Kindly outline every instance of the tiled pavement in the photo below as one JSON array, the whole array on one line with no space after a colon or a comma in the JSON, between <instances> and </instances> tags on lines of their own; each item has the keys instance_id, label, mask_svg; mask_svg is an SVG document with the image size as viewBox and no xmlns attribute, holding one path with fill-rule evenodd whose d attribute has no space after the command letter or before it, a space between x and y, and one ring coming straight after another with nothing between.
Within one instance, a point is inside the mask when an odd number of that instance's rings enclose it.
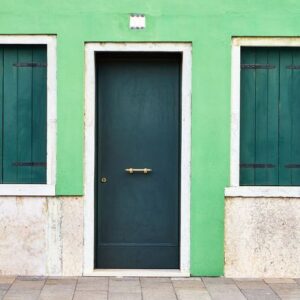
<instances>
[{"instance_id":1,"label":"tiled pavement","mask_svg":"<svg viewBox=\"0 0 300 300\"><path fill-rule=\"evenodd\" d=\"M300 279L243 279L213 278L209 277L201 278L188 278L184 279L172 278L125 278L83 277L0 277L0 299L9 300L29 300L33 299L54 300L145 300L206 300L210 299L223 300L231 300L248 299L252 300L287 299L295 299L300 300Z\"/></svg>"}]
</instances>

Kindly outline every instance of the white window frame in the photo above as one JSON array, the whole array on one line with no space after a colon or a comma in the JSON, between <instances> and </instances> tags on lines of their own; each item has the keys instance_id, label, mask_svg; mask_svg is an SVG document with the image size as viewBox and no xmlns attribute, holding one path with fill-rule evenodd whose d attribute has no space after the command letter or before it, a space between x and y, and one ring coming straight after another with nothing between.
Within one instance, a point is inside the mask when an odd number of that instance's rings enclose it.
<instances>
[{"instance_id":1,"label":"white window frame","mask_svg":"<svg viewBox=\"0 0 300 300\"><path fill-rule=\"evenodd\" d=\"M234 37L232 41L231 92L231 147L230 154L231 152L230 173L230 187L225 188L225 196L230 197L300 197L300 187L296 186L239 186L240 162L240 74L241 52L241 47L245 47L249 46L256 47L300 47L300 37Z\"/></svg>"},{"instance_id":2,"label":"white window frame","mask_svg":"<svg viewBox=\"0 0 300 300\"><path fill-rule=\"evenodd\" d=\"M52 35L0 35L0 45L16 45L14 44L23 45L47 45L47 184L0 184L0 196L48 196L55 195L56 171L56 96L56 36Z\"/></svg>"},{"instance_id":3,"label":"white window frame","mask_svg":"<svg viewBox=\"0 0 300 300\"><path fill-rule=\"evenodd\" d=\"M85 121L84 178L84 193L85 197L84 206L84 253L83 274L86 276L154 276L183 277L190 276L190 185L191 133L191 87L192 65L192 47L191 43L119 43L86 43L85 48ZM158 270L142 269L95 269L94 266L94 199L95 141L95 88L96 84L95 63L95 54L98 52L111 52L176 52L182 54L182 58L181 103L182 107L181 126L181 167L180 222L180 265L178 270L168 270L162 269Z\"/></svg>"}]
</instances>

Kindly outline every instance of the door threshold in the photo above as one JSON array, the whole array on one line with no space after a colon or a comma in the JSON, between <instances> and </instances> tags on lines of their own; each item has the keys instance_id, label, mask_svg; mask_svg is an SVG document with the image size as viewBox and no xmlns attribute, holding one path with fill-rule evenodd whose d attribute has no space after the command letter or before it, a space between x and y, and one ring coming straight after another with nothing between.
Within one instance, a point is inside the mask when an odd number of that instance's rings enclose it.
<instances>
[{"instance_id":1,"label":"door threshold","mask_svg":"<svg viewBox=\"0 0 300 300\"><path fill-rule=\"evenodd\" d=\"M184 271L177 269L124 269L95 269L91 272L88 272L83 275L86 276L97 276L102 277L100 276L115 277L190 277L190 273L186 271Z\"/></svg>"}]
</instances>

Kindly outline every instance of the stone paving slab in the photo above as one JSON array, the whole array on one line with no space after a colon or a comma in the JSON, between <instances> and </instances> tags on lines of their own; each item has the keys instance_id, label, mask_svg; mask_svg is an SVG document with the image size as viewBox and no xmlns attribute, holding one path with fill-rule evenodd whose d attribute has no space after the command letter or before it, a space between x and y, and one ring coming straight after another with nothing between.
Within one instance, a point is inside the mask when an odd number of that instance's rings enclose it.
<instances>
[{"instance_id":1,"label":"stone paving slab","mask_svg":"<svg viewBox=\"0 0 300 300\"><path fill-rule=\"evenodd\" d=\"M109 297L108 300L142 300L142 294L138 293L123 293L111 292L113 293L109 293Z\"/></svg>"},{"instance_id":2,"label":"stone paving slab","mask_svg":"<svg viewBox=\"0 0 300 300\"><path fill-rule=\"evenodd\" d=\"M234 284L234 280L230 278L220 277L203 277L202 279L205 285L219 285L230 284Z\"/></svg>"},{"instance_id":3,"label":"stone paving slab","mask_svg":"<svg viewBox=\"0 0 300 300\"><path fill-rule=\"evenodd\" d=\"M31 300L38 299L40 292L39 290L27 290L23 291L17 290L9 290L5 295L3 299L8 300Z\"/></svg>"},{"instance_id":4,"label":"stone paving slab","mask_svg":"<svg viewBox=\"0 0 300 300\"><path fill-rule=\"evenodd\" d=\"M113 277L109 278L109 292L111 293L115 292L120 293L136 293L141 294L141 288L140 279L138 278L116 278Z\"/></svg>"},{"instance_id":5,"label":"stone paving slab","mask_svg":"<svg viewBox=\"0 0 300 300\"><path fill-rule=\"evenodd\" d=\"M270 286L276 293L281 299L288 300L299 300L300 298L300 288L299 284L295 283L273 283L275 284L270 284Z\"/></svg>"},{"instance_id":6,"label":"stone paving slab","mask_svg":"<svg viewBox=\"0 0 300 300\"><path fill-rule=\"evenodd\" d=\"M94 300L107 300L108 298L108 293L103 291L76 291L76 293L74 293L74 295L73 299L76 300L87 300L85 299Z\"/></svg>"},{"instance_id":7,"label":"stone paving slab","mask_svg":"<svg viewBox=\"0 0 300 300\"><path fill-rule=\"evenodd\" d=\"M74 296L76 286L78 281L77 277L50 277L46 280L45 284L41 290L38 299L43 300L60 300L58 299L72 300Z\"/></svg>"},{"instance_id":8,"label":"stone paving slab","mask_svg":"<svg viewBox=\"0 0 300 300\"><path fill-rule=\"evenodd\" d=\"M12 285L11 284L10 290L26 291L41 290L45 284L46 280L45 278L29 278L31 279L20 277L22 278L16 278Z\"/></svg>"},{"instance_id":9,"label":"stone paving slab","mask_svg":"<svg viewBox=\"0 0 300 300\"><path fill-rule=\"evenodd\" d=\"M199 289L204 288L204 284L201 278L196 278L188 279L190 278L182 279L178 278L176 279L172 279L172 282L175 289L177 288L188 289Z\"/></svg>"},{"instance_id":10,"label":"stone paving slab","mask_svg":"<svg viewBox=\"0 0 300 300\"><path fill-rule=\"evenodd\" d=\"M256 289L250 288L252 289L243 289L242 292L248 300L276 300L281 299L270 289Z\"/></svg>"},{"instance_id":11,"label":"stone paving slab","mask_svg":"<svg viewBox=\"0 0 300 300\"><path fill-rule=\"evenodd\" d=\"M178 300L210 300L211 298L207 290L203 288L195 289L186 289L178 288L180 289L175 289Z\"/></svg>"},{"instance_id":12,"label":"stone paving slab","mask_svg":"<svg viewBox=\"0 0 300 300\"><path fill-rule=\"evenodd\" d=\"M276 300L280 299L285 300L300 300L300 279L280 278L258 279L260 278L226 278L222 277L184 278L167 278L109 277L44 277L38 276L32 277L16 276L0 276L0 300L246 300Z\"/></svg>"},{"instance_id":13,"label":"stone paving slab","mask_svg":"<svg viewBox=\"0 0 300 300\"><path fill-rule=\"evenodd\" d=\"M246 298L241 291L236 285L232 284L217 284L213 285L207 285L206 287L212 299L219 300L245 300Z\"/></svg>"},{"instance_id":14,"label":"stone paving slab","mask_svg":"<svg viewBox=\"0 0 300 300\"><path fill-rule=\"evenodd\" d=\"M77 291L108 291L108 289L109 279L106 277L79 277L78 280L76 288Z\"/></svg>"},{"instance_id":15,"label":"stone paving slab","mask_svg":"<svg viewBox=\"0 0 300 300\"><path fill-rule=\"evenodd\" d=\"M270 288L268 284L262 280L256 280L254 281L235 281L235 283L238 287L238 288L242 290L245 289L249 290L252 289L258 290L256 289L263 290L270 290Z\"/></svg>"},{"instance_id":16,"label":"stone paving slab","mask_svg":"<svg viewBox=\"0 0 300 300\"><path fill-rule=\"evenodd\" d=\"M282 284L289 283L295 283L295 280L290 278L267 278L263 280L267 283L273 284L278 283Z\"/></svg>"},{"instance_id":17,"label":"stone paving slab","mask_svg":"<svg viewBox=\"0 0 300 300\"><path fill-rule=\"evenodd\" d=\"M156 288L152 287L153 288L143 288L142 293L143 300L177 300L176 293L175 295L175 290L163 289Z\"/></svg>"}]
</instances>

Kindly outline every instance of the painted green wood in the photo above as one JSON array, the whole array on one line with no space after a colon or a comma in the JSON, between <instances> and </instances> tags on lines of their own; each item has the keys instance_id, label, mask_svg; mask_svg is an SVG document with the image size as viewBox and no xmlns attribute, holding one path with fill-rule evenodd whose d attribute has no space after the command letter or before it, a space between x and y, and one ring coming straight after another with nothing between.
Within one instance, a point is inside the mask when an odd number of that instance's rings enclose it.
<instances>
[{"instance_id":1,"label":"painted green wood","mask_svg":"<svg viewBox=\"0 0 300 300\"><path fill-rule=\"evenodd\" d=\"M17 141L18 131L18 126L17 122L18 118L18 93L17 89L18 85L18 79L17 68L12 65L19 61L18 60L18 52L17 47L4 47L4 84L3 107L3 183L18 183L18 168L12 165L18 160L18 145Z\"/></svg>"},{"instance_id":2,"label":"painted green wood","mask_svg":"<svg viewBox=\"0 0 300 300\"><path fill-rule=\"evenodd\" d=\"M291 178L292 170L285 167L290 163L292 149L291 145L292 139L292 77L292 70L286 67L293 64L292 55L291 49L287 48L282 48L280 52L280 91L279 114L279 185L291 185Z\"/></svg>"},{"instance_id":3,"label":"painted green wood","mask_svg":"<svg viewBox=\"0 0 300 300\"><path fill-rule=\"evenodd\" d=\"M299 69L292 69L292 89L291 96L292 106L291 110L292 116L292 150L290 164L295 166L291 170L292 181L292 185L300 185L300 68L300 50L297 48L292 50L293 60L293 66Z\"/></svg>"},{"instance_id":4,"label":"painted green wood","mask_svg":"<svg viewBox=\"0 0 300 300\"><path fill-rule=\"evenodd\" d=\"M255 175L254 168L248 167L247 166L255 163L255 79L255 69L241 69L241 94L240 117L240 185L253 185L255 182ZM242 48L241 63L244 64L255 64L255 48Z\"/></svg>"},{"instance_id":5,"label":"painted green wood","mask_svg":"<svg viewBox=\"0 0 300 300\"><path fill-rule=\"evenodd\" d=\"M33 78L32 105L32 161L42 163L46 163L47 143L46 137L47 137L47 68L45 67L39 67L37 68L33 68L32 73ZM46 183L46 170L47 170L45 166L37 166L32 168L32 182L37 183ZM33 49L33 62L47 65L47 54L46 47L39 46Z\"/></svg>"},{"instance_id":6,"label":"painted green wood","mask_svg":"<svg viewBox=\"0 0 300 300\"><path fill-rule=\"evenodd\" d=\"M255 52L256 57L255 62L256 66L268 66L271 68L255 68L255 96L252 91L247 90L245 80L249 83L253 82L253 79L245 77L245 73L250 73L254 69L246 69L242 71L241 76L241 164L247 164L246 159L249 163L254 156L255 181L251 184L247 180L241 165L240 180L242 185L280 185L287 186L300 184L300 141L299 137L300 127L300 92L300 48L250 48L246 51L242 49L242 63L249 55L249 51ZM247 143L247 133L244 128L251 125L255 119L255 129L254 138L251 143ZM255 97L255 115L253 115L253 108L249 108L245 102L248 96L248 99ZM253 153L253 143L255 147L255 153Z\"/></svg>"},{"instance_id":7,"label":"painted green wood","mask_svg":"<svg viewBox=\"0 0 300 300\"><path fill-rule=\"evenodd\" d=\"M97 101L97 165L95 186L97 191L96 212L96 232L95 251L96 255L95 268L177 269L179 265L179 216L180 130L180 56L172 54L134 54L114 54L98 57L97 67L98 77L97 90L98 94ZM136 168L151 168L152 172L148 174L129 174L124 170L131 167ZM107 183L99 182L102 177L107 178Z\"/></svg>"},{"instance_id":8,"label":"painted green wood","mask_svg":"<svg viewBox=\"0 0 300 300\"><path fill-rule=\"evenodd\" d=\"M4 69L3 71L4 67L3 61L4 63L3 56L3 49L1 46L0 51L0 183L2 183L3 179L3 159L2 161L3 153L3 134L2 136L3 128L3 87L4 79L3 75Z\"/></svg>"},{"instance_id":9,"label":"painted green wood","mask_svg":"<svg viewBox=\"0 0 300 300\"><path fill-rule=\"evenodd\" d=\"M32 67L16 67L18 74L18 82L17 89L18 95L17 122L17 162L21 163L26 162L24 163L32 162L31 144L32 140L32 88L33 84L32 79ZM32 63L32 49L29 45L28 47L18 47L18 64ZM18 175L17 182L25 184L31 183L31 172L32 166L18 166Z\"/></svg>"},{"instance_id":10,"label":"painted green wood","mask_svg":"<svg viewBox=\"0 0 300 300\"><path fill-rule=\"evenodd\" d=\"M268 98L268 106L266 115L267 117L267 143L266 150L268 158L267 163L273 166L266 169L267 177L266 185L277 185L278 183L279 168L278 167L278 134L279 130L278 126L279 102L279 48L268 48L268 64L276 66L276 68L268 70L268 82L267 86Z\"/></svg>"},{"instance_id":11,"label":"painted green wood","mask_svg":"<svg viewBox=\"0 0 300 300\"><path fill-rule=\"evenodd\" d=\"M1 97L3 113L3 129L0 136L3 140L3 152L1 159L3 176L2 183L18 183L22 184L41 183L46 183L46 166L40 166L46 163L46 141L47 137L46 130L46 66L34 65L38 63L46 64L46 48L39 46L3 46L3 59L4 69L0 78L3 82L3 97Z\"/></svg>"},{"instance_id":12,"label":"painted green wood","mask_svg":"<svg viewBox=\"0 0 300 300\"><path fill-rule=\"evenodd\" d=\"M268 140L268 88L269 90L268 81L268 74L273 71L273 69L259 68L255 70L256 75L255 94L255 165L269 165L267 148ZM255 173L255 185L267 185L267 167L255 167L254 169ZM261 49L255 49L256 55L256 59L255 63L259 65L268 65L268 49L263 48Z\"/></svg>"}]
</instances>

